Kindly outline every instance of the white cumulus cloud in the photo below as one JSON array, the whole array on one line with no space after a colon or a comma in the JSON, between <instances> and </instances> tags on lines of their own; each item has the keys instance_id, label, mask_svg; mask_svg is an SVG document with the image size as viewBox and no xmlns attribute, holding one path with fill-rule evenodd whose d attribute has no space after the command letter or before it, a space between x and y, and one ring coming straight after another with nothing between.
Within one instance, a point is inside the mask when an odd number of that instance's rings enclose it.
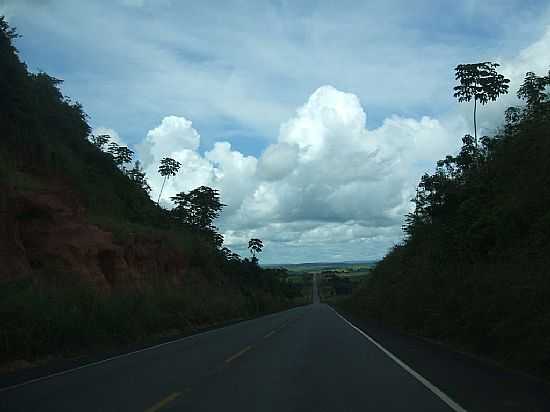
<instances>
[{"instance_id":1,"label":"white cumulus cloud","mask_svg":"<svg viewBox=\"0 0 550 412\"><path fill-rule=\"evenodd\" d=\"M202 155L199 151L201 137L188 119L176 116L165 117L159 125L148 132L138 152L145 165L153 191L153 197L157 195L163 180L156 171L161 158L169 156L183 163L180 172L166 184L161 200L168 205L170 196L204 184L219 189L223 202L228 204L219 222L227 244L243 253L249 237L261 237L272 251L272 259L292 259L293 251L305 245L315 245L322 261L325 253L342 257L377 255L398 240L403 216L410 208L410 199L420 175L432 166L434 160L456 146L455 125L427 117L416 119L394 116L386 120L381 127L369 131L366 126L366 113L358 97L351 93L342 92L331 86L322 86L315 91L290 119L281 125L277 141L267 147L259 157L247 156L233 149L229 142L218 142Z\"/></svg>"}]
</instances>

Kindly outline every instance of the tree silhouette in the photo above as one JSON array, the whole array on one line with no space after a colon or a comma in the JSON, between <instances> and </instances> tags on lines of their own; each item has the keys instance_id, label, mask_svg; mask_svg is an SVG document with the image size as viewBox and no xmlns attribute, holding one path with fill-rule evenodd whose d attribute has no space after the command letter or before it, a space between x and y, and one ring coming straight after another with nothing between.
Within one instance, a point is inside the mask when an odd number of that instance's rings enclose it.
<instances>
[{"instance_id":1,"label":"tree silhouette","mask_svg":"<svg viewBox=\"0 0 550 412\"><path fill-rule=\"evenodd\" d=\"M107 148L107 153L108 153L113 157L113 161L118 149L119 145L115 142L110 142Z\"/></svg>"},{"instance_id":2,"label":"tree silhouette","mask_svg":"<svg viewBox=\"0 0 550 412\"><path fill-rule=\"evenodd\" d=\"M126 146L121 146L114 142L111 142L108 147L108 153L112 156L114 161L116 165L124 169L124 164L131 162L134 152Z\"/></svg>"},{"instance_id":3,"label":"tree silhouette","mask_svg":"<svg viewBox=\"0 0 550 412\"><path fill-rule=\"evenodd\" d=\"M14 27L10 27L4 16L0 16L0 35L4 36L8 41L10 46L11 46L9 51L14 52L16 51L15 47L13 47L13 40L17 39L17 38L21 37L17 32L16 28Z\"/></svg>"},{"instance_id":4,"label":"tree silhouette","mask_svg":"<svg viewBox=\"0 0 550 412\"><path fill-rule=\"evenodd\" d=\"M256 255L257 253L261 253L263 248L263 242L259 239L255 238L251 238L248 243L248 248L251 252L252 256L253 261L254 260L256 259Z\"/></svg>"},{"instance_id":5,"label":"tree silhouette","mask_svg":"<svg viewBox=\"0 0 550 412\"><path fill-rule=\"evenodd\" d=\"M511 82L495 70L500 64L489 62L482 62L471 64L459 64L455 69L455 78L460 84L454 87L454 96L460 102L468 101L474 100L473 117L475 146L477 147L477 125L476 120L477 102L484 105L490 101L494 101L502 94L506 94L509 88L508 83Z\"/></svg>"},{"instance_id":6,"label":"tree silhouette","mask_svg":"<svg viewBox=\"0 0 550 412\"><path fill-rule=\"evenodd\" d=\"M160 200L166 180L171 176L175 176L181 167L181 163L171 158L167 157L162 159L161 160L160 165L158 169L159 174L164 177L163 183L158 197L157 204L159 204Z\"/></svg>"},{"instance_id":7,"label":"tree silhouette","mask_svg":"<svg viewBox=\"0 0 550 412\"><path fill-rule=\"evenodd\" d=\"M90 139L91 143L99 149L99 150L103 150L104 145L111 139L111 136L106 134L102 134L104 135L97 135L99 136L91 135Z\"/></svg>"},{"instance_id":8,"label":"tree silhouette","mask_svg":"<svg viewBox=\"0 0 550 412\"><path fill-rule=\"evenodd\" d=\"M233 253L230 254L229 259L231 261L237 262L241 262L241 256L238 254L233 252Z\"/></svg>"},{"instance_id":9,"label":"tree silhouette","mask_svg":"<svg viewBox=\"0 0 550 412\"><path fill-rule=\"evenodd\" d=\"M148 183L146 179L146 175L142 168L139 160L135 162L133 168L127 172L128 178L139 188L144 191L148 194L152 190Z\"/></svg>"},{"instance_id":10,"label":"tree silhouette","mask_svg":"<svg viewBox=\"0 0 550 412\"><path fill-rule=\"evenodd\" d=\"M550 85L550 73L546 76L538 77L534 72L527 72L524 81L519 89L517 93L518 98L525 100L527 103L527 109L533 111L545 100L547 96L545 92L546 88Z\"/></svg>"},{"instance_id":11,"label":"tree silhouette","mask_svg":"<svg viewBox=\"0 0 550 412\"><path fill-rule=\"evenodd\" d=\"M182 192L170 198L177 205L172 211L173 217L179 222L201 231L206 231L214 233L216 229L212 222L219 216L222 209L225 205L221 203L218 190L213 189L202 185L201 187L194 189L188 193ZM215 241L219 244L219 238Z\"/></svg>"}]
</instances>

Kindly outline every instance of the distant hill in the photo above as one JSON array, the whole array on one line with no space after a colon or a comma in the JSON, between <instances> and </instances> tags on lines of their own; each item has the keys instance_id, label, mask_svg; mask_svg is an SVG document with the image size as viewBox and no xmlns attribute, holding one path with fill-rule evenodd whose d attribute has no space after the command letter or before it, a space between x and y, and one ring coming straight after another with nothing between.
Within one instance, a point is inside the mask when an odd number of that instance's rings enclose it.
<instances>
[{"instance_id":1,"label":"distant hill","mask_svg":"<svg viewBox=\"0 0 550 412\"><path fill-rule=\"evenodd\" d=\"M379 262L376 260L368 260L364 261L353 261L331 262L312 262L293 264L275 264L261 265L267 268L284 268L291 272L305 271L303 272L312 271L334 270L341 269L356 269L362 267L372 268Z\"/></svg>"}]
</instances>

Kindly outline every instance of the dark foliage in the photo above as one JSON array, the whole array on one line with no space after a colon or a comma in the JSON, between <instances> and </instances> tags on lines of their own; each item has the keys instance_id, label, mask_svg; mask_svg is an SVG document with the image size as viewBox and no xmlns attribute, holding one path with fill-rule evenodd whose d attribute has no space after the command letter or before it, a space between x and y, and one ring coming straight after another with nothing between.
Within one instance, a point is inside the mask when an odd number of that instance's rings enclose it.
<instances>
[{"instance_id":1,"label":"dark foliage","mask_svg":"<svg viewBox=\"0 0 550 412\"><path fill-rule=\"evenodd\" d=\"M365 284L348 303L353 310L416 333L446 341L466 349L549 378L550 369L550 194L550 98L548 91L550 76L539 77L529 72L518 95L526 100L527 106L507 109L506 124L495 137L483 137L479 149L470 135L464 136L462 149L457 156L449 156L438 162L435 173L423 175L418 187L414 212L408 215L404 229L407 235L405 241L396 247L378 264Z\"/></svg>"},{"instance_id":2,"label":"dark foliage","mask_svg":"<svg viewBox=\"0 0 550 412\"><path fill-rule=\"evenodd\" d=\"M113 157L113 160L116 165L124 170L125 170L125 164L131 162L134 152L127 147L121 146L114 142L109 143L107 152Z\"/></svg>"},{"instance_id":3,"label":"dark foliage","mask_svg":"<svg viewBox=\"0 0 550 412\"><path fill-rule=\"evenodd\" d=\"M201 231L215 230L213 222L219 215L222 209L225 205L221 203L218 191L209 187L203 186L194 189L188 193L182 192L170 198L176 205L171 214L174 220L181 224L189 226L194 229Z\"/></svg>"},{"instance_id":4,"label":"dark foliage","mask_svg":"<svg viewBox=\"0 0 550 412\"><path fill-rule=\"evenodd\" d=\"M458 98L459 102L468 101L473 99L485 105L489 101L495 101L499 95L507 93L509 80L502 75L497 73L496 68L500 66L498 63L487 62L468 64L460 64L455 69L455 78L461 83L454 87L454 97Z\"/></svg>"},{"instance_id":5,"label":"dark foliage","mask_svg":"<svg viewBox=\"0 0 550 412\"><path fill-rule=\"evenodd\" d=\"M135 161L133 168L127 171L128 178L136 185L136 187L148 194L151 190L151 189L146 179L146 175L142 167L140 161Z\"/></svg>"}]
</instances>

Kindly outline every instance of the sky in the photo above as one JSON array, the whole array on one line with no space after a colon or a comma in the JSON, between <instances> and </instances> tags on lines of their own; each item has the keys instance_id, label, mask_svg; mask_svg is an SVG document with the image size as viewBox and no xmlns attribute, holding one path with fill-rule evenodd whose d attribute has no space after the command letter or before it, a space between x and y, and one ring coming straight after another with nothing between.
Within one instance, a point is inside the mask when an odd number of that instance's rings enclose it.
<instances>
[{"instance_id":1,"label":"sky","mask_svg":"<svg viewBox=\"0 0 550 412\"><path fill-rule=\"evenodd\" d=\"M493 60L501 64L500 71L511 79L510 94L478 110L479 133L493 134L502 122L504 108L518 103L514 95L527 71L545 74L550 67L550 3L541 0L421 1L391 0L369 1L288 1L64 0L0 0L0 13L24 36L16 42L21 57L32 71L42 70L64 81L62 92L83 105L95 134L108 133L134 150L144 166L156 200L163 180L156 171L161 158L169 156L183 163L180 172L166 184L161 203L171 208L170 196L204 185L219 189L226 207L217 223L228 247L245 256L248 239L256 236L265 242L261 263L323 262L379 259L403 238L403 217L412 207L410 200L421 175L434 169L435 161L457 151L463 134L472 133L470 104L456 102L452 95L456 64Z\"/></svg>"}]
</instances>

